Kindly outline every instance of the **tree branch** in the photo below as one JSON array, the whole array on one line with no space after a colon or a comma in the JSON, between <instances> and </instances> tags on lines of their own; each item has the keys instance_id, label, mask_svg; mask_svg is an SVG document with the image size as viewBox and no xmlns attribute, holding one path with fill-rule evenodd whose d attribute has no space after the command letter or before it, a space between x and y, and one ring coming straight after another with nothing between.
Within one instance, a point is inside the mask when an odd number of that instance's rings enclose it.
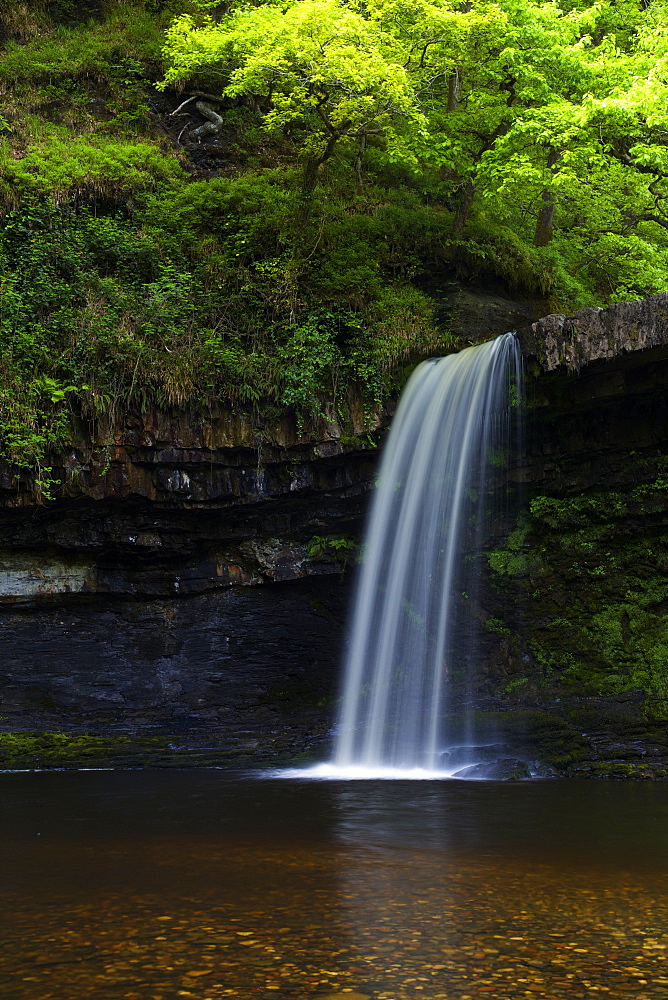
<instances>
[{"instance_id":1,"label":"tree branch","mask_svg":"<svg viewBox=\"0 0 668 1000\"><path fill-rule=\"evenodd\" d=\"M635 162L628 153L618 153L611 149L611 155L619 160L626 165L631 167L641 173L652 174L658 179L663 178L668 179L668 172L663 171L659 168Z\"/></svg>"},{"instance_id":2,"label":"tree branch","mask_svg":"<svg viewBox=\"0 0 668 1000\"><path fill-rule=\"evenodd\" d=\"M642 221L653 222L665 229L668 230L668 220L652 214L646 214L639 217L637 221Z\"/></svg>"},{"instance_id":3,"label":"tree branch","mask_svg":"<svg viewBox=\"0 0 668 1000\"><path fill-rule=\"evenodd\" d=\"M220 134L224 124L224 119L208 105L199 100L196 105L197 110L205 117L210 120L198 128L192 134L198 138L204 135L213 133Z\"/></svg>"},{"instance_id":4,"label":"tree branch","mask_svg":"<svg viewBox=\"0 0 668 1000\"><path fill-rule=\"evenodd\" d=\"M199 97L208 99L219 103L222 101L222 97L209 94L209 93L197 91L192 91L192 96L180 104L178 108L171 112L169 116L175 116L179 114L184 107Z\"/></svg>"}]
</instances>

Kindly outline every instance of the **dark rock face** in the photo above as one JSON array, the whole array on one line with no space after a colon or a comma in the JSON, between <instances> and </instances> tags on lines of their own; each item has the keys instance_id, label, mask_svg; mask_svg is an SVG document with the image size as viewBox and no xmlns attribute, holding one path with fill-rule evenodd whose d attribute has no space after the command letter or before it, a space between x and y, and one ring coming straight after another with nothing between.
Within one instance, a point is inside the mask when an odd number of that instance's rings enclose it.
<instances>
[{"instance_id":1,"label":"dark rock face","mask_svg":"<svg viewBox=\"0 0 668 1000\"><path fill-rule=\"evenodd\" d=\"M668 348L659 347L620 358L610 362L596 361L577 374L557 372L527 378L527 447L526 465L521 475L534 492L550 491L556 494L576 493L591 488L637 484L657 471L668 448L668 415L666 408L668 389Z\"/></svg>"},{"instance_id":2,"label":"dark rock face","mask_svg":"<svg viewBox=\"0 0 668 1000\"><path fill-rule=\"evenodd\" d=\"M524 483L525 499L523 514L507 527L508 539L499 547L491 540L490 571L481 612L489 633L487 657L478 674L477 707L491 711L543 710L573 730L555 759L558 767L573 775L668 776L668 584L668 496L665 473L668 463L668 295L641 302L621 304L605 311L587 310L570 319L548 317L521 334L527 360L527 456L516 476Z\"/></svg>"},{"instance_id":3,"label":"dark rock face","mask_svg":"<svg viewBox=\"0 0 668 1000\"><path fill-rule=\"evenodd\" d=\"M199 593L207 590L341 572L343 564L325 546L312 555L311 539L324 536L358 537L376 465L375 442L370 432L344 435L338 412L306 434L285 418L272 424L254 425L248 417L223 412L204 420L149 411L113 433L100 426L91 438L82 427L78 440L55 471L57 501L37 505L29 484L18 483L7 469L0 482L0 602L32 601L72 594L124 594L142 597ZM353 404L349 409L351 429L364 426L364 414L356 416ZM377 429L386 418L381 414L366 423ZM113 446L99 443L113 438Z\"/></svg>"},{"instance_id":4,"label":"dark rock face","mask_svg":"<svg viewBox=\"0 0 668 1000\"><path fill-rule=\"evenodd\" d=\"M517 301L489 290L462 288L443 297L439 310L439 320L449 329L464 341L475 342L503 334L528 325L537 316L542 316L546 304L534 300L526 301Z\"/></svg>"},{"instance_id":5,"label":"dark rock face","mask_svg":"<svg viewBox=\"0 0 668 1000\"><path fill-rule=\"evenodd\" d=\"M531 772L527 763L521 759L507 757L488 763L477 763L464 768L455 773L455 777L471 780L522 780L531 778Z\"/></svg>"},{"instance_id":6,"label":"dark rock face","mask_svg":"<svg viewBox=\"0 0 668 1000\"><path fill-rule=\"evenodd\" d=\"M214 763L269 763L289 759L328 741L338 676L347 588L340 580L346 564L328 538L350 542L359 537L377 460L373 430L388 422L384 413L371 416L349 399L345 426L338 410L303 432L290 419L261 420L224 412L203 419L153 412L131 418L112 435L108 428L81 429L78 439L55 472L58 500L39 505L30 487L5 472L0 513L0 726L8 732L53 731L158 740L163 760L168 747L210 749ZM113 746L97 763L119 759ZM142 743L141 762L150 751Z\"/></svg>"},{"instance_id":7,"label":"dark rock face","mask_svg":"<svg viewBox=\"0 0 668 1000\"><path fill-rule=\"evenodd\" d=\"M224 749L223 762L282 760L317 746L327 739L337 688L348 589L335 577L330 577L250 588L232 588L196 597L142 602L99 598L52 607L25 607L0 611L0 709L4 730L90 732L100 735L156 736L184 747Z\"/></svg>"}]
</instances>

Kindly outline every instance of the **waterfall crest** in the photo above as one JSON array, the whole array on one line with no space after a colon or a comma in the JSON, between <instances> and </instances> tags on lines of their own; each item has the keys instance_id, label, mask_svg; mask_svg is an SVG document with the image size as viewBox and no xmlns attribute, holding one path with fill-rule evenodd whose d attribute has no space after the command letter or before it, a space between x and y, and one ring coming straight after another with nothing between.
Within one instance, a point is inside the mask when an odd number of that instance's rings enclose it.
<instances>
[{"instance_id":1,"label":"waterfall crest","mask_svg":"<svg viewBox=\"0 0 668 1000\"><path fill-rule=\"evenodd\" d=\"M344 679L344 692L334 764L339 769L438 770L443 737L441 726L455 675L461 688L461 666L470 656L475 637L466 613L467 590L475 589L476 563L489 514L488 471L508 463L507 448L514 431L521 380L521 359L515 334L506 334L495 340L444 358L428 360L417 367L404 390L385 448L367 530Z\"/></svg>"}]
</instances>

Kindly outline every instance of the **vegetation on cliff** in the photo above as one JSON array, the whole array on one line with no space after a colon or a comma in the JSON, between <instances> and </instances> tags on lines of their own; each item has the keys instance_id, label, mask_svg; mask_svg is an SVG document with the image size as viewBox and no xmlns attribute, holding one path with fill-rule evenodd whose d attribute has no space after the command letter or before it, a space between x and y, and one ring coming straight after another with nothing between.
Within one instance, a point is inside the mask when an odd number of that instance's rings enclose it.
<instances>
[{"instance_id":1,"label":"vegetation on cliff","mask_svg":"<svg viewBox=\"0 0 668 1000\"><path fill-rule=\"evenodd\" d=\"M667 33L666 2L601 4L504 0L464 6L445 0L374 0L365 4L312 0L250 6L187 0L21 0L0 13L2 118L0 122L0 351L1 453L20 467L38 470L43 494L49 495L49 455L67 443L72 415L120 414L136 405L277 406L315 415L323 396L342 398L348 383L360 384L371 403L393 389L405 363L449 341L435 319L435 303L458 280L486 282L566 308L650 294L667 288L668 255Z\"/></svg>"},{"instance_id":2,"label":"vegetation on cliff","mask_svg":"<svg viewBox=\"0 0 668 1000\"><path fill-rule=\"evenodd\" d=\"M504 548L489 554L489 562L498 587L516 596L520 617L512 626L490 619L486 627L505 636L517 664L533 665L529 670L520 670L508 681L507 692L525 694L527 686L554 695L615 696L646 692L644 711L650 718L668 719L668 623L665 612L668 601L668 547L666 533L666 493L668 486L663 457L653 460L635 459L634 480L616 489L601 487L573 496L536 496Z\"/></svg>"}]
</instances>

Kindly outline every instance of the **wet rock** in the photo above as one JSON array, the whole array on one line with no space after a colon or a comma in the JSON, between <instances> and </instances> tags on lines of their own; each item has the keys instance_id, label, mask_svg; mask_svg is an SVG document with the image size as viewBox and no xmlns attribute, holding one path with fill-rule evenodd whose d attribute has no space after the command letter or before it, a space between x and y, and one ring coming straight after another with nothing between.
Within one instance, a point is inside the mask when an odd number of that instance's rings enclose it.
<instances>
[{"instance_id":1,"label":"wet rock","mask_svg":"<svg viewBox=\"0 0 668 1000\"><path fill-rule=\"evenodd\" d=\"M467 288L461 288L445 296L439 311L439 319L447 328L463 339L472 342L490 338L527 325L537 316L542 315L546 304L538 301L518 301L487 290Z\"/></svg>"},{"instance_id":2,"label":"wet rock","mask_svg":"<svg viewBox=\"0 0 668 1000\"><path fill-rule=\"evenodd\" d=\"M471 780L521 780L531 778L531 772L528 765L525 761L515 758L504 758L493 762L475 764L457 771L454 776Z\"/></svg>"},{"instance_id":3,"label":"wet rock","mask_svg":"<svg viewBox=\"0 0 668 1000\"><path fill-rule=\"evenodd\" d=\"M326 743L338 683L339 661L348 590L336 576L249 588L234 588L184 599L135 602L94 597L65 606L0 609L0 728L9 731L61 731L112 735L153 736L172 741L174 750L196 757L201 749L225 747L230 760L283 761Z\"/></svg>"},{"instance_id":4,"label":"wet rock","mask_svg":"<svg viewBox=\"0 0 668 1000\"><path fill-rule=\"evenodd\" d=\"M504 752L501 744L489 743L488 744L476 745L453 746L448 748L440 754L440 765L446 770L462 769L477 764L487 764L496 759Z\"/></svg>"},{"instance_id":5,"label":"wet rock","mask_svg":"<svg viewBox=\"0 0 668 1000\"><path fill-rule=\"evenodd\" d=\"M345 565L333 551L309 555L310 540L317 536L359 538L378 460L371 435L345 437L341 415L300 432L288 415L255 427L247 415L222 411L205 421L182 413L153 411L128 415L123 427L78 428L72 449L53 465L55 501L40 504L28 479L15 479L9 469L0 470L0 603L47 601L68 594L108 594L146 597L194 594L235 585L252 586L267 582L341 573ZM347 432L355 427L356 401L352 398Z\"/></svg>"}]
</instances>

